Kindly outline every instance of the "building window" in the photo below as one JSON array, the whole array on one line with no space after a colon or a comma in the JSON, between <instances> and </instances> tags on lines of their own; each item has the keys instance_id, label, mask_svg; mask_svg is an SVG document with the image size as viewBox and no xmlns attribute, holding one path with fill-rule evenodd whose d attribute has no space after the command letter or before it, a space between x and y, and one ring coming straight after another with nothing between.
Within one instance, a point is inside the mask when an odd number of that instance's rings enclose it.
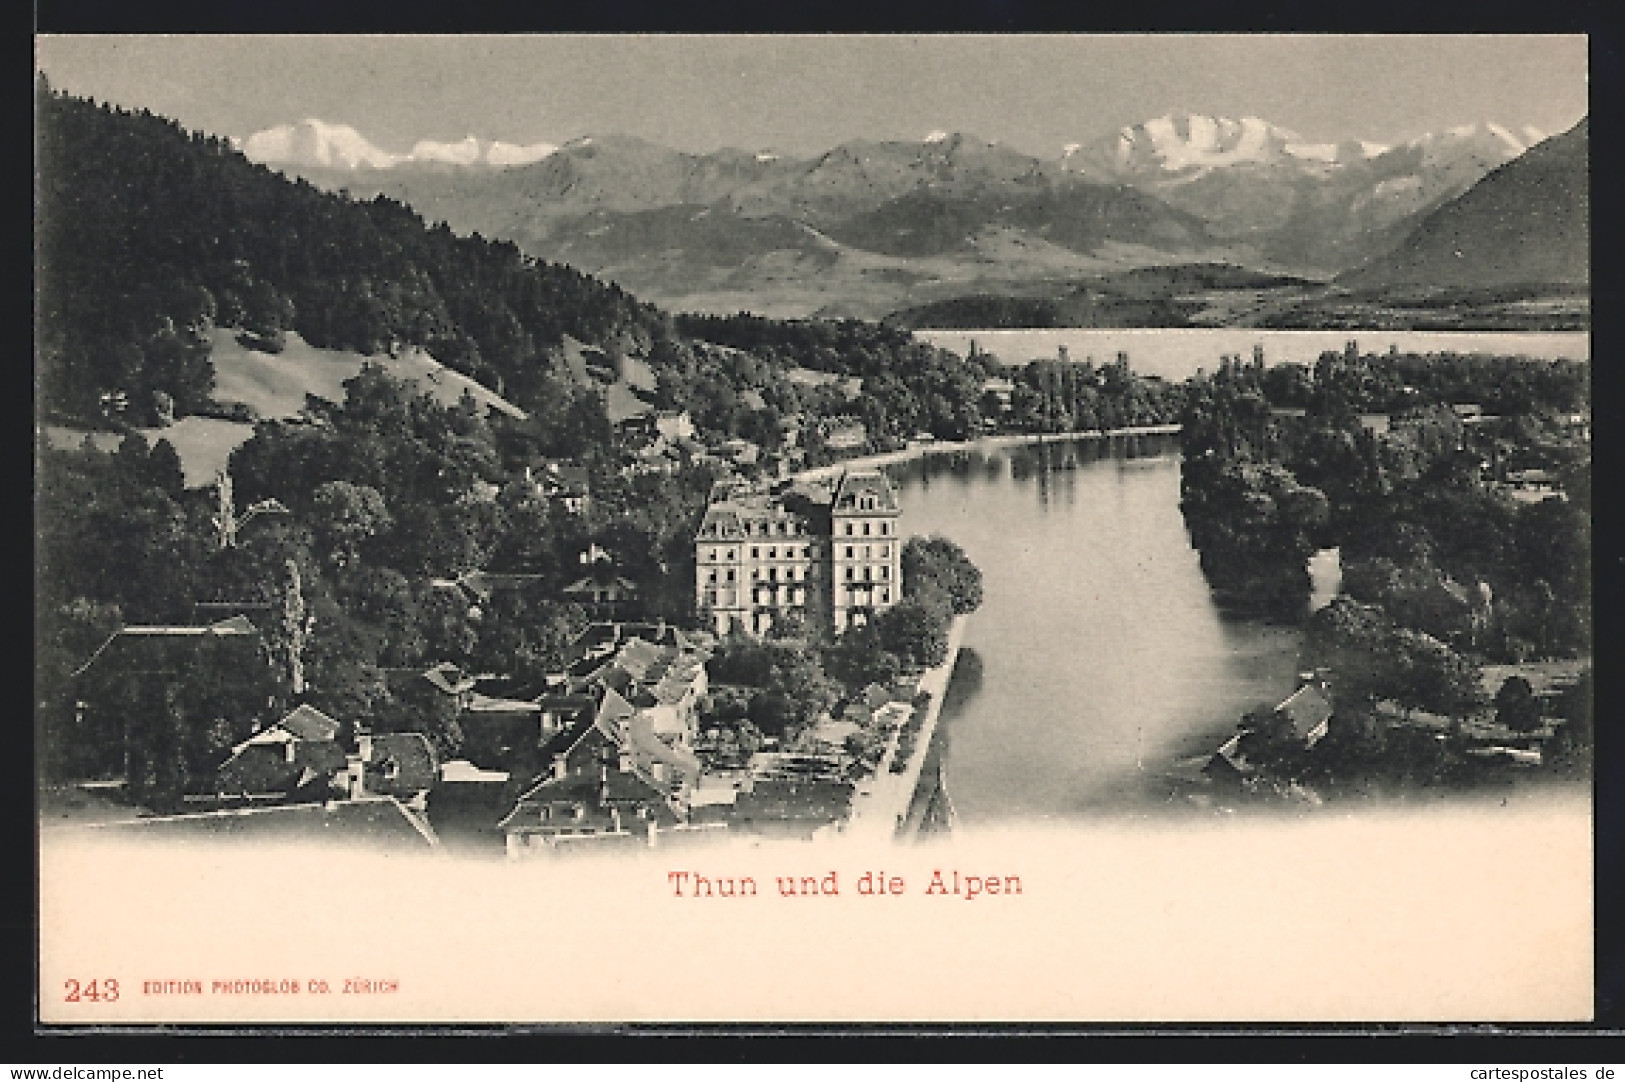
<instances>
[{"instance_id":1,"label":"building window","mask_svg":"<svg viewBox=\"0 0 1625 1082\"><path fill-rule=\"evenodd\" d=\"M760 577L760 571L757 569L752 569L751 573L751 577L752 581L757 581Z\"/></svg>"},{"instance_id":2,"label":"building window","mask_svg":"<svg viewBox=\"0 0 1625 1082\"><path fill-rule=\"evenodd\" d=\"M759 547L752 547L751 552L751 559L758 559L760 556L760 551Z\"/></svg>"},{"instance_id":3,"label":"building window","mask_svg":"<svg viewBox=\"0 0 1625 1082\"><path fill-rule=\"evenodd\" d=\"M869 536L871 532L871 524L865 521L862 525L862 532L864 536Z\"/></svg>"},{"instance_id":4,"label":"building window","mask_svg":"<svg viewBox=\"0 0 1625 1082\"><path fill-rule=\"evenodd\" d=\"M777 581L777 568L770 568L768 571L768 577L770 581Z\"/></svg>"},{"instance_id":5,"label":"building window","mask_svg":"<svg viewBox=\"0 0 1625 1082\"><path fill-rule=\"evenodd\" d=\"M889 590L885 589L882 589L880 595L880 599L882 603L889 603Z\"/></svg>"},{"instance_id":6,"label":"building window","mask_svg":"<svg viewBox=\"0 0 1625 1082\"><path fill-rule=\"evenodd\" d=\"M889 545L883 545L880 549L880 554L883 558L889 556Z\"/></svg>"},{"instance_id":7,"label":"building window","mask_svg":"<svg viewBox=\"0 0 1625 1082\"><path fill-rule=\"evenodd\" d=\"M881 566L881 578L884 580L889 580L889 566Z\"/></svg>"},{"instance_id":8,"label":"building window","mask_svg":"<svg viewBox=\"0 0 1625 1082\"><path fill-rule=\"evenodd\" d=\"M811 558L811 551L810 547L806 547L804 546L802 550L802 558Z\"/></svg>"},{"instance_id":9,"label":"building window","mask_svg":"<svg viewBox=\"0 0 1625 1082\"><path fill-rule=\"evenodd\" d=\"M851 567L846 567L845 576L848 581L854 580L854 569Z\"/></svg>"},{"instance_id":10,"label":"building window","mask_svg":"<svg viewBox=\"0 0 1625 1082\"><path fill-rule=\"evenodd\" d=\"M768 559L777 559L777 549L771 546L768 550Z\"/></svg>"},{"instance_id":11,"label":"building window","mask_svg":"<svg viewBox=\"0 0 1625 1082\"><path fill-rule=\"evenodd\" d=\"M880 531L882 535L889 535L889 523L883 521L880 525Z\"/></svg>"},{"instance_id":12,"label":"building window","mask_svg":"<svg viewBox=\"0 0 1625 1082\"><path fill-rule=\"evenodd\" d=\"M872 546L866 545L864 547L864 554L865 558L871 558L872 554Z\"/></svg>"},{"instance_id":13,"label":"building window","mask_svg":"<svg viewBox=\"0 0 1625 1082\"><path fill-rule=\"evenodd\" d=\"M872 579L873 568L869 566L865 566L863 569L864 574L863 576L865 581L871 581Z\"/></svg>"},{"instance_id":14,"label":"building window","mask_svg":"<svg viewBox=\"0 0 1625 1082\"><path fill-rule=\"evenodd\" d=\"M732 561L736 558L735 554L735 550L729 549L727 552L727 560Z\"/></svg>"},{"instance_id":15,"label":"building window","mask_svg":"<svg viewBox=\"0 0 1625 1082\"><path fill-rule=\"evenodd\" d=\"M854 557L854 546L845 546L845 557L849 559Z\"/></svg>"},{"instance_id":16,"label":"building window","mask_svg":"<svg viewBox=\"0 0 1625 1082\"><path fill-rule=\"evenodd\" d=\"M734 570L730 569L726 571L726 581L731 583L735 581L735 574Z\"/></svg>"},{"instance_id":17,"label":"building window","mask_svg":"<svg viewBox=\"0 0 1625 1082\"><path fill-rule=\"evenodd\" d=\"M845 525L845 535L851 536L854 532L854 524L848 521Z\"/></svg>"},{"instance_id":18,"label":"building window","mask_svg":"<svg viewBox=\"0 0 1625 1082\"><path fill-rule=\"evenodd\" d=\"M709 574L708 581L715 584L718 580L717 571L713 570Z\"/></svg>"}]
</instances>

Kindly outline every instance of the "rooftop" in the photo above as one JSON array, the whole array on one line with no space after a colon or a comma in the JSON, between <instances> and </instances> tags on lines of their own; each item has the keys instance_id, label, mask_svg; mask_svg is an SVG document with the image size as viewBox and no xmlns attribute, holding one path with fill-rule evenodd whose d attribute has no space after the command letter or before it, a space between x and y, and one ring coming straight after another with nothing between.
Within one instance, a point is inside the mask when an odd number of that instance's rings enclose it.
<instances>
[{"instance_id":1,"label":"rooftop","mask_svg":"<svg viewBox=\"0 0 1625 1082\"><path fill-rule=\"evenodd\" d=\"M836 513L869 510L888 512L898 512L899 506L895 490L884 474L876 469L844 472L836 485L833 508Z\"/></svg>"},{"instance_id":2,"label":"rooftop","mask_svg":"<svg viewBox=\"0 0 1625 1082\"><path fill-rule=\"evenodd\" d=\"M250 836L264 840L312 840L335 843L380 842L412 848L436 847L440 843L429 824L392 797L379 796L323 803L291 804L152 817L107 824L104 829L139 832L153 837Z\"/></svg>"}]
</instances>

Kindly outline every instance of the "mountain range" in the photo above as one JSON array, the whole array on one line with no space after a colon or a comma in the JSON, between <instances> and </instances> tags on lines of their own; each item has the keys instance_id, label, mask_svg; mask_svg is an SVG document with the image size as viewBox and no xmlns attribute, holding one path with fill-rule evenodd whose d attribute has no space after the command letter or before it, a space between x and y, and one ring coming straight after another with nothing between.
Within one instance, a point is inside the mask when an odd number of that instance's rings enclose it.
<instances>
[{"instance_id":1,"label":"mountain range","mask_svg":"<svg viewBox=\"0 0 1625 1082\"><path fill-rule=\"evenodd\" d=\"M241 144L247 156L331 189L391 197L462 232L510 240L530 254L607 277L640 296L678 310L878 318L896 310L971 295L1043 297L1083 278L1160 264L1226 263L1320 282L1345 274L1401 247L1425 219L1539 141L1542 133L1486 123L1463 126L1394 146L1355 141L1316 143L1260 119L1169 114L1063 150L1054 158L1038 158L966 133L935 132L921 141L852 141L810 158L734 149L695 155L629 136L582 137L559 146L420 142L408 155L389 154L349 127L311 121L254 134Z\"/></svg>"},{"instance_id":2,"label":"mountain range","mask_svg":"<svg viewBox=\"0 0 1625 1082\"><path fill-rule=\"evenodd\" d=\"M1589 126L1587 118L1571 130L1540 143L1518 159L1491 172L1461 196L1425 215L1397 248L1342 276L1339 283L1356 288L1435 288L1480 289L1520 285L1589 285Z\"/></svg>"}]
</instances>

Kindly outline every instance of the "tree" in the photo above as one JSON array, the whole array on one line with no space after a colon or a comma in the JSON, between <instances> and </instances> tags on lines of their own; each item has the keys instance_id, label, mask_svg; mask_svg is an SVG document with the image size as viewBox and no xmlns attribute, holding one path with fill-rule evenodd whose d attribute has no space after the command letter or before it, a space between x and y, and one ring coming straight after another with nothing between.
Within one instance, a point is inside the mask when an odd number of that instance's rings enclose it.
<instances>
[{"instance_id":1,"label":"tree","mask_svg":"<svg viewBox=\"0 0 1625 1082\"><path fill-rule=\"evenodd\" d=\"M905 544L901 556L904 597L919 597L925 583L935 584L946 595L955 614L968 614L980 607L983 597L982 576L980 570L956 543L945 537L937 535L927 538L913 537Z\"/></svg>"},{"instance_id":2,"label":"tree","mask_svg":"<svg viewBox=\"0 0 1625 1082\"><path fill-rule=\"evenodd\" d=\"M941 664L947 657L947 614L939 609L915 599L907 598L874 616L877 639L882 647L910 664L923 668Z\"/></svg>"},{"instance_id":3,"label":"tree","mask_svg":"<svg viewBox=\"0 0 1625 1082\"><path fill-rule=\"evenodd\" d=\"M1406 628L1398 628L1393 633L1387 645L1396 669L1392 696L1403 705L1432 711L1454 717L1466 712L1478 703L1480 695L1478 668L1440 640L1426 634Z\"/></svg>"},{"instance_id":4,"label":"tree","mask_svg":"<svg viewBox=\"0 0 1625 1082\"><path fill-rule=\"evenodd\" d=\"M1270 709L1258 709L1245 715L1239 726L1242 735L1238 743L1238 751L1250 762L1256 764L1278 779L1292 780L1301 772L1305 749L1303 740L1299 738L1290 719L1281 712Z\"/></svg>"},{"instance_id":5,"label":"tree","mask_svg":"<svg viewBox=\"0 0 1625 1082\"><path fill-rule=\"evenodd\" d=\"M1506 678L1495 695L1496 723L1514 731L1527 732L1539 727L1541 718L1540 705L1528 680L1521 676L1514 675Z\"/></svg>"},{"instance_id":6,"label":"tree","mask_svg":"<svg viewBox=\"0 0 1625 1082\"><path fill-rule=\"evenodd\" d=\"M822 655L826 671L850 690L862 689L873 683L890 686L901 673L902 663L897 656L882 647L874 624L870 623L850 629L823 650Z\"/></svg>"},{"instance_id":7,"label":"tree","mask_svg":"<svg viewBox=\"0 0 1625 1082\"><path fill-rule=\"evenodd\" d=\"M1347 596L1340 596L1313 614L1306 627L1305 656L1312 664L1329 668L1334 675L1333 692L1339 712L1355 716L1369 708L1374 700L1393 686L1391 667L1384 653L1384 647L1392 633L1392 623L1380 607L1361 603Z\"/></svg>"},{"instance_id":8,"label":"tree","mask_svg":"<svg viewBox=\"0 0 1625 1082\"><path fill-rule=\"evenodd\" d=\"M343 481L332 481L317 487L313 499L313 525L317 542L323 548L334 567L341 571L358 562L364 544L393 525L393 521L383 497L375 488Z\"/></svg>"}]
</instances>

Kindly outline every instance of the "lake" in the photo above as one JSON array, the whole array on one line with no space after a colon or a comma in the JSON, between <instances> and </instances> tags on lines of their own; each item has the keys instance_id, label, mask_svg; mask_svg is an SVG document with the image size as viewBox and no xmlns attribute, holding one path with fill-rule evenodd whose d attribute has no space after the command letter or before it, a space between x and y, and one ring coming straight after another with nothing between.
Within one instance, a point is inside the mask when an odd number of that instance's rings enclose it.
<instances>
[{"instance_id":1,"label":"lake","mask_svg":"<svg viewBox=\"0 0 1625 1082\"><path fill-rule=\"evenodd\" d=\"M1200 369L1214 371L1225 354L1250 358L1255 344L1264 347L1266 363L1289 362L1311 363L1325 350L1342 350L1347 341L1356 341L1363 353L1385 353L1392 346L1405 353L1476 352L1586 361L1591 356L1588 332L1488 332L1337 330L1317 331L1239 329L1080 329L926 330L913 332L921 339L961 354L968 352L970 341L1007 364L1023 364L1035 358L1056 358L1060 346L1066 346L1071 359L1079 361L1092 357L1097 364L1113 361L1120 350L1128 353L1133 371L1174 381L1186 379Z\"/></svg>"},{"instance_id":2,"label":"lake","mask_svg":"<svg viewBox=\"0 0 1625 1082\"><path fill-rule=\"evenodd\" d=\"M984 604L972 619L943 714L945 781L961 825L1143 810L1167 798L1163 773L1180 760L1213 751L1248 709L1277 702L1295 688L1300 630L1222 614L1214 604L1179 511L1180 466L1177 435L1050 442L931 456L888 469L898 481L906 534L946 534L984 571Z\"/></svg>"}]
</instances>

